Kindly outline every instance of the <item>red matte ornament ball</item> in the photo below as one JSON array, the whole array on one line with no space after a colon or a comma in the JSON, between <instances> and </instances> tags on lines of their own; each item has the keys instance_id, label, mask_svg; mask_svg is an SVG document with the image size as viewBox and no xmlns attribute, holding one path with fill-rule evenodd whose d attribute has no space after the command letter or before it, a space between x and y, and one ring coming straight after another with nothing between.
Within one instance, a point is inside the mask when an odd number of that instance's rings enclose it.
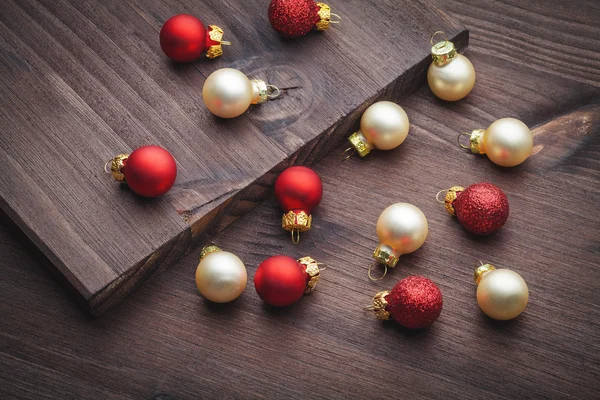
<instances>
[{"instance_id":1,"label":"red matte ornament ball","mask_svg":"<svg viewBox=\"0 0 600 400\"><path fill-rule=\"evenodd\" d=\"M490 183L484 182L469 186L464 190L456 193L456 198L452 204L456 216L463 227L474 234L481 235L488 235L493 233L500 229L507 221L509 214L509 206L507 197L501 189Z\"/></svg>"},{"instance_id":2,"label":"red matte ornament ball","mask_svg":"<svg viewBox=\"0 0 600 400\"><path fill-rule=\"evenodd\" d=\"M407 328L416 329L426 328L435 322L441 314L443 303L442 294L437 285L427 278L420 276L410 276L398 282L386 297L388 304L386 308L392 318L401 325Z\"/></svg>"},{"instance_id":3,"label":"red matte ornament ball","mask_svg":"<svg viewBox=\"0 0 600 400\"><path fill-rule=\"evenodd\" d=\"M321 179L312 169L301 166L296 166L285 169L277 179L274 187L275 195L280 205L284 212L293 211L297 213L303 210L306 214L310 215L320 202L322 198L323 191Z\"/></svg>"},{"instance_id":4,"label":"red matte ornament ball","mask_svg":"<svg viewBox=\"0 0 600 400\"><path fill-rule=\"evenodd\" d=\"M168 19L162 27L160 33L160 44L163 51L168 57L177 62L190 62L195 60L201 56L207 49L207 30L201 20L194 16L186 14L179 14Z\"/></svg>"},{"instance_id":5,"label":"red matte ornament ball","mask_svg":"<svg viewBox=\"0 0 600 400\"><path fill-rule=\"evenodd\" d=\"M124 166L122 170L126 182L132 191L142 196L149 197L155 197L160 196L167 192L173 185L176 179L177 173L177 168L175 160L169 152L163 148L158 146L145 146L137 149L130 154L123 162Z\"/></svg>"},{"instance_id":6,"label":"red matte ornament ball","mask_svg":"<svg viewBox=\"0 0 600 400\"><path fill-rule=\"evenodd\" d=\"M284 307L289 306L297 302L304 294L307 282L307 276L305 270L299 262L289 256L278 255L269 258L262 262L256 271L254 278L255 289L262 300L267 304L278 307Z\"/></svg>"},{"instance_id":7,"label":"red matte ornament ball","mask_svg":"<svg viewBox=\"0 0 600 400\"><path fill-rule=\"evenodd\" d=\"M269 21L275 30L284 37L293 38L299 37L305 35L312 30L320 19L318 14L319 8L314 0L272 0L269 6L268 11Z\"/></svg>"}]
</instances>

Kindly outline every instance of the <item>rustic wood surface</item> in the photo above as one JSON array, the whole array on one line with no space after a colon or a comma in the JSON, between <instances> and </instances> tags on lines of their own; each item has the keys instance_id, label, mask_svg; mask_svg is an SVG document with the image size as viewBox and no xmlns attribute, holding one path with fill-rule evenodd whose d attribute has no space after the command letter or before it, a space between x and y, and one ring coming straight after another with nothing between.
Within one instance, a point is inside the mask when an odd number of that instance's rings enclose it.
<instances>
[{"instance_id":1,"label":"rustic wood surface","mask_svg":"<svg viewBox=\"0 0 600 400\"><path fill-rule=\"evenodd\" d=\"M413 123L408 140L398 149L340 163L340 148L314 167L324 180L324 200L315 213L314 228L295 247L279 226L280 212L270 198L213 239L218 245L241 256L251 279L259 262L273 254L310 255L328 265L316 291L288 309L274 310L263 305L250 284L239 300L227 305L212 305L197 295L193 278L198 256L194 251L100 319L89 320L47 273L32 246L5 224L0 232L0 398L21 399L314 399L321 398L366 399L598 398L600 387L600 134L600 4L595 1L550 2L437 0L437 5L472 31L468 56L477 68L478 82L466 100L451 105L435 99L425 86L402 103ZM441 318L428 330L411 332L378 321L362 310L374 293L409 275L426 275L440 286L445 299ZM385 280L372 284L365 275L376 243L375 220L383 208L396 201L408 201L420 207L429 219L430 235L421 250L404 257ZM494 182L506 192L511 206L510 220L497 235L481 238L469 235L434 201L436 191L454 184L467 185L484 180ZM494 119L515 116L535 128L535 155L520 167L505 170L456 147L456 132L489 125ZM523 314L512 322L498 323L485 317L477 306L471 268L477 258L516 270L528 281L531 301Z\"/></svg>"},{"instance_id":2,"label":"rustic wood surface","mask_svg":"<svg viewBox=\"0 0 600 400\"><path fill-rule=\"evenodd\" d=\"M380 98L402 100L422 84L428 59L430 33L440 28L456 39L460 48L465 47L468 33L424 0L410 0L403 3L355 0L343 2L344 23L323 34L314 33L299 41L282 40L269 25L266 10L270 0L152 1L7 0L3 2L0 24L3 69L0 74L1 123L0 162L6 171L0 178L0 205L45 254L85 307L97 315L105 311L143 281L265 199L269 186L279 171L293 163L305 164L314 162L337 147L368 105ZM122 188L101 170L106 160L146 144L158 144L168 149L179 163L178 179L173 189L161 199L145 200ZM239 68L251 78L259 78L281 87L284 95L233 120L219 120L204 107L200 93L206 75L221 67ZM182 11L200 16L205 23L221 25L232 43L221 58L176 66L165 57L158 44L158 32L165 19Z\"/></svg>"}]
</instances>

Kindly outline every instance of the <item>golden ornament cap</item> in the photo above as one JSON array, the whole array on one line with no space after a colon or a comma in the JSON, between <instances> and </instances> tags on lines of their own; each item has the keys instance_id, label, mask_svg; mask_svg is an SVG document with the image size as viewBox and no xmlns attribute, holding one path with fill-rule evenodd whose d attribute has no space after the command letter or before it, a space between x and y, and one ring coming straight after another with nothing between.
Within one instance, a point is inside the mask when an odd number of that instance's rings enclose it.
<instances>
[{"instance_id":1,"label":"golden ornament cap","mask_svg":"<svg viewBox=\"0 0 600 400\"><path fill-rule=\"evenodd\" d=\"M251 102L253 104L262 104L268 100L268 88L266 82L258 79L251 80L253 92L253 96Z\"/></svg>"},{"instance_id":2,"label":"golden ornament cap","mask_svg":"<svg viewBox=\"0 0 600 400\"><path fill-rule=\"evenodd\" d=\"M372 146L368 142L366 137L359 131L352 134L348 139L349 141L360 157L363 157L370 153Z\"/></svg>"},{"instance_id":3,"label":"golden ornament cap","mask_svg":"<svg viewBox=\"0 0 600 400\"><path fill-rule=\"evenodd\" d=\"M373 254L373 257L377 263L383 264L391 268L395 267L399 260L399 255L395 254L393 248L392 250L389 246L380 244L375 250Z\"/></svg>"},{"instance_id":4,"label":"golden ornament cap","mask_svg":"<svg viewBox=\"0 0 600 400\"><path fill-rule=\"evenodd\" d=\"M117 181L125 181L125 177L122 171L125 165L125 161L129 158L129 154L119 154L112 159L110 163L111 164L110 171L113 177Z\"/></svg>"},{"instance_id":5,"label":"golden ornament cap","mask_svg":"<svg viewBox=\"0 0 600 400\"><path fill-rule=\"evenodd\" d=\"M326 30L329 28L331 21L331 9L329 5L321 2L317 2L316 4L319 9L316 14L319 16L319 21L315 25L315 30Z\"/></svg>"},{"instance_id":6,"label":"golden ornament cap","mask_svg":"<svg viewBox=\"0 0 600 400\"><path fill-rule=\"evenodd\" d=\"M430 40L431 46L431 54L434 62L440 64L444 64L454 59L457 53L454 43L450 42L443 31L436 31L433 35ZM434 43L434 38L439 35L443 35L444 39L445 40Z\"/></svg>"},{"instance_id":7,"label":"golden ornament cap","mask_svg":"<svg viewBox=\"0 0 600 400\"><path fill-rule=\"evenodd\" d=\"M293 211L289 211L283 215L282 220L282 228L287 231L295 230L301 232L305 232L311 228L312 219L312 215L308 215L303 211L296 213Z\"/></svg>"},{"instance_id":8,"label":"golden ornament cap","mask_svg":"<svg viewBox=\"0 0 600 400\"><path fill-rule=\"evenodd\" d=\"M207 245L209 246L205 246L201 251L199 260L201 261L205 256L209 254L214 252L218 252L222 251L222 249L215 245Z\"/></svg>"},{"instance_id":9,"label":"golden ornament cap","mask_svg":"<svg viewBox=\"0 0 600 400\"><path fill-rule=\"evenodd\" d=\"M386 297L391 292L387 291L381 291L376 294L373 299L372 309L376 316L380 320L389 320L390 314L386 309L388 303Z\"/></svg>"},{"instance_id":10,"label":"golden ornament cap","mask_svg":"<svg viewBox=\"0 0 600 400\"><path fill-rule=\"evenodd\" d=\"M307 294L312 292L315 288L320 278L320 269L316 260L309 256L304 256L296 261L305 267L305 271L310 278L307 283L304 293Z\"/></svg>"},{"instance_id":11,"label":"golden ornament cap","mask_svg":"<svg viewBox=\"0 0 600 400\"><path fill-rule=\"evenodd\" d=\"M476 284L479 284L484 275L496 269L493 265L489 264L484 264L480 262L481 264L480 266L476 268L474 275L474 280Z\"/></svg>"},{"instance_id":12,"label":"golden ornament cap","mask_svg":"<svg viewBox=\"0 0 600 400\"><path fill-rule=\"evenodd\" d=\"M453 216L455 215L455 211L453 206L453 202L456 200L458 192L464 191L464 188L460 186L454 186L452 187L446 191L446 195L444 199L445 208L448 213Z\"/></svg>"},{"instance_id":13,"label":"golden ornament cap","mask_svg":"<svg viewBox=\"0 0 600 400\"><path fill-rule=\"evenodd\" d=\"M469 140L470 142L470 149L472 153L477 154L485 154L485 151L483 147L483 140L486 129L476 129L471 132Z\"/></svg>"},{"instance_id":14,"label":"golden ornament cap","mask_svg":"<svg viewBox=\"0 0 600 400\"><path fill-rule=\"evenodd\" d=\"M209 46L206 52L206 58L213 59L222 55L223 54L222 45L230 45L231 43L227 41L222 40L224 32L221 28L215 25L208 25L208 34L210 42L216 43Z\"/></svg>"}]
</instances>

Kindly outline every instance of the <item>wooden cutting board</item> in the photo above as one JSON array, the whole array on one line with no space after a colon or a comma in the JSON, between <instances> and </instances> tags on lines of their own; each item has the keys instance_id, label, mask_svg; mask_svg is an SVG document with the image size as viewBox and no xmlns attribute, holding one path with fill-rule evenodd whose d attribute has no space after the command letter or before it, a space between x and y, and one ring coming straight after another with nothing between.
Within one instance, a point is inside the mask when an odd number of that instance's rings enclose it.
<instances>
[{"instance_id":1,"label":"wooden cutting board","mask_svg":"<svg viewBox=\"0 0 600 400\"><path fill-rule=\"evenodd\" d=\"M270 187L279 172L292 164L311 165L335 148L356 129L361 114L375 100L403 100L425 82L432 32L443 29L460 50L466 47L469 33L425 0L331 0L332 11L342 16L342 23L324 32L314 32L295 40L282 40L269 24L267 14L268 1L227 0L191 1L160 0L5 0L0 18L0 115L0 165L0 189L2 209L45 255L53 271L88 311L97 316L112 307L144 281L202 243L270 195ZM143 199L115 182L103 170L104 163L115 155L152 143L168 148L178 163L178 178L170 193L158 199ZM211 72L222 67L239 68L251 78L260 78L283 89L280 98L252 108L238 119L220 120L209 113L201 99L202 83ZM176 66L163 55L158 43L158 31L169 16L186 12L225 29L225 39L232 42L221 58Z\"/></svg>"}]
</instances>

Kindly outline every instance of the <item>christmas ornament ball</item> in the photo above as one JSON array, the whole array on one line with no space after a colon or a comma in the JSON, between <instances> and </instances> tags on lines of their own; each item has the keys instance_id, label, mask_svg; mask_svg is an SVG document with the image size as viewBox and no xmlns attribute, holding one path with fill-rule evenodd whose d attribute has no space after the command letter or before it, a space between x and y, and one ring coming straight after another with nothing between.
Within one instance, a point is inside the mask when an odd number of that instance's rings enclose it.
<instances>
[{"instance_id":1,"label":"christmas ornament ball","mask_svg":"<svg viewBox=\"0 0 600 400\"><path fill-rule=\"evenodd\" d=\"M406 139L409 129L409 119L404 109L397 104L389 101L381 101L375 103L366 109L361 118L360 125L360 129L367 141L379 150L389 150L398 147Z\"/></svg>"},{"instance_id":2,"label":"christmas ornament ball","mask_svg":"<svg viewBox=\"0 0 600 400\"><path fill-rule=\"evenodd\" d=\"M201 56L206 50L207 30L202 22L197 17L186 14L179 14L168 19L162 27L160 33L160 44L163 51L168 57L177 62L190 62L195 60Z\"/></svg>"},{"instance_id":3,"label":"christmas ornament ball","mask_svg":"<svg viewBox=\"0 0 600 400\"><path fill-rule=\"evenodd\" d=\"M407 328L416 329L426 328L435 322L441 314L443 303L442 294L437 285L427 278L420 276L410 276L398 282L392 289L386 299L388 303L387 310L392 318L401 325Z\"/></svg>"},{"instance_id":4,"label":"christmas ornament ball","mask_svg":"<svg viewBox=\"0 0 600 400\"><path fill-rule=\"evenodd\" d=\"M204 84L202 92L203 101L209 110L215 115L222 118L233 118L242 114L248 109L252 102L254 91L252 83L245 74L236 69L230 68L223 68L215 71L209 75Z\"/></svg>"},{"instance_id":5,"label":"christmas ornament ball","mask_svg":"<svg viewBox=\"0 0 600 400\"><path fill-rule=\"evenodd\" d=\"M517 273L508 269L496 269L487 263L478 268L475 277L476 283L478 284L476 296L478 304L483 312L490 317L497 320L509 320L514 318L521 314L527 306L529 297L528 287L524 279Z\"/></svg>"},{"instance_id":6,"label":"christmas ornament ball","mask_svg":"<svg viewBox=\"0 0 600 400\"><path fill-rule=\"evenodd\" d=\"M207 299L213 302L220 303L224 303L232 301L241 295L245 288L247 281L247 274L246 269L242 261L235 255L229 252L223 251L214 246L210 246L209 251L203 250L203 254L197 268L195 278L197 287L200 294Z\"/></svg>"},{"instance_id":7,"label":"christmas ornament ball","mask_svg":"<svg viewBox=\"0 0 600 400\"><path fill-rule=\"evenodd\" d=\"M533 147L533 136L529 128L520 120L513 118L501 118L492 123L484 133L482 146L489 159L496 164L503 167L512 167L521 164L531 155Z\"/></svg>"},{"instance_id":8,"label":"christmas ornament ball","mask_svg":"<svg viewBox=\"0 0 600 400\"><path fill-rule=\"evenodd\" d=\"M427 76L428 83L433 93L439 98L446 101L456 101L465 97L470 93L474 86L476 78L475 70L469 59L461 54L456 53L454 57L450 62L442 63L433 62L428 69Z\"/></svg>"},{"instance_id":9,"label":"christmas ornament ball","mask_svg":"<svg viewBox=\"0 0 600 400\"><path fill-rule=\"evenodd\" d=\"M293 38L299 37L305 35L312 30L320 19L318 13L319 7L314 0L272 0L269 6L268 11L269 20L274 29L284 37Z\"/></svg>"},{"instance_id":10,"label":"christmas ornament ball","mask_svg":"<svg viewBox=\"0 0 600 400\"><path fill-rule=\"evenodd\" d=\"M175 181L177 174L177 168L175 160L169 152L160 146L151 146L141 147L132 152L123 162L124 166L122 170L126 182L132 191L142 196L149 197L155 197L163 195L171 188Z\"/></svg>"},{"instance_id":11,"label":"christmas ornament ball","mask_svg":"<svg viewBox=\"0 0 600 400\"><path fill-rule=\"evenodd\" d=\"M379 216L376 226L376 232L380 242L374 253L374 257L376 261L390 267L394 267L401 255L413 252L420 248L424 243L428 234L428 223L426 218L422 211L417 207L408 203L396 203L387 207Z\"/></svg>"},{"instance_id":12,"label":"christmas ornament ball","mask_svg":"<svg viewBox=\"0 0 600 400\"><path fill-rule=\"evenodd\" d=\"M461 191L456 194L456 200L452 203L455 213L461 225L474 234L483 235L488 235L493 233L500 229L507 221L509 214L509 207L508 200L503 191L491 183L483 182L482 183L474 184Z\"/></svg>"},{"instance_id":13,"label":"christmas ornament ball","mask_svg":"<svg viewBox=\"0 0 600 400\"><path fill-rule=\"evenodd\" d=\"M281 255L277 255L269 258L262 262L256 271L254 278L254 284L258 295L267 304L277 307L285 307L294 304L301 298L305 291L307 284L307 276L305 270L298 261L290 257Z\"/></svg>"},{"instance_id":14,"label":"christmas ornament ball","mask_svg":"<svg viewBox=\"0 0 600 400\"><path fill-rule=\"evenodd\" d=\"M286 169L280 174L275 183L274 188L275 196L284 212L291 211L302 211L310 215L320 202L322 198L323 191L321 179L318 174L308 167L300 166L294 166Z\"/></svg>"}]
</instances>

